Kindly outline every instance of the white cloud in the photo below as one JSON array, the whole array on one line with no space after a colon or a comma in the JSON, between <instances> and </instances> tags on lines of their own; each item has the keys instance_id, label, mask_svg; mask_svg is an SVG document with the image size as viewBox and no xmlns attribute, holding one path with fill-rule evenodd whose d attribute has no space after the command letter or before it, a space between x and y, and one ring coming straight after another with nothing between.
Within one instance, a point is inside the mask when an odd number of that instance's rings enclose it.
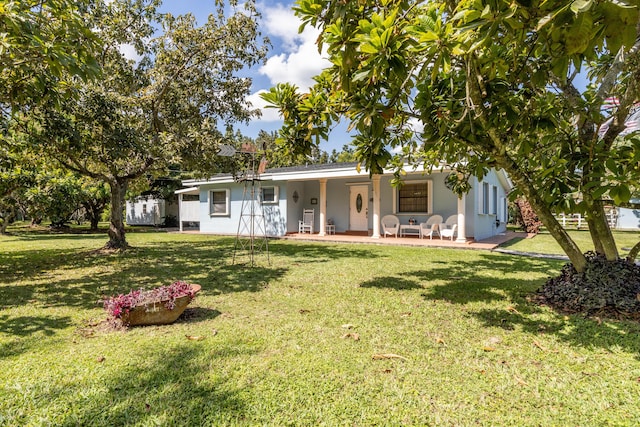
<instances>
[{"instance_id":1,"label":"white cloud","mask_svg":"<svg viewBox=\"0 0 640 427\"><path fill-rule=\"evenodd\" d=\"M120 52L124 55L126 59L135 61L136 63L140 61L142 58L142 56L138 55L134 46L130 44L121 44L119 47Z\"/></svg>"},{"instance_id":2,"label":"white cloud","mask_svg":"<svg viewBox=\"0 0 640 427\"><path fill-rule=\"evenodd\" d=\"M287 82L294 84L305 91L314 84L312 77L317 75L331 63L319 53L316 44L319 33L317 29L307 26L302 34L297 32L301 22L294 14L292 10L280 5L273 7L264 7L263 12L265 30L271 39L272 43L280 53L275 55L268 59L266 64L259 69L260 73L268 77L272 85Z\"/></svg>"}]
</instances>

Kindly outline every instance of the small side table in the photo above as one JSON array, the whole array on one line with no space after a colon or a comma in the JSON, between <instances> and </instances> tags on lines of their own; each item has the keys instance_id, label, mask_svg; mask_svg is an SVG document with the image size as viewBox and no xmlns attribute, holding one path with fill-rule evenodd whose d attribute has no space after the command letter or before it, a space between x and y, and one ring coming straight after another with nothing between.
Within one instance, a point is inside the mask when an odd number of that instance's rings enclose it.
<instances>
[{"instance_id":1,"label":"small side table","mask_svg":"<svg viewBox=\"0 0 640 427\"><path fill-rule=\"evenodd\" d=\"M335 235L335 225L333 224L326 224L325 226L325 230L327 235Z\"/></svg>"},{"instance_id":2,"label":"small side table","mask_svg":"<svg viewBox=\"0 0 640 427\"><path fill-rule=\"evenodd\" d=\"M409 225L401 224L400 227L400 237L405 237L408 235L415 235L419 236L420 234L420 226L419 224L415 224Z\"/></svg>"}]
</instances>

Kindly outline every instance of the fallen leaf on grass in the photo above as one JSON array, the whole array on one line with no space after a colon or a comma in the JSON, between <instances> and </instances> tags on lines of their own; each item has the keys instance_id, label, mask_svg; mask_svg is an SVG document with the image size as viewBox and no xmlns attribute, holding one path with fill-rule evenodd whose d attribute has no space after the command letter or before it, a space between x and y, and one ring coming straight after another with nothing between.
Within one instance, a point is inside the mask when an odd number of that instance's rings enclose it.
<instances>
[{"instance_id":1,"label":"fallen leaf on grass","mask_svg":"<svg viewBox=\"0 0 640 427\"><path fill-rule=\"evenodd\" d=\"M342 336L342 339L351 338L355 341L359 341L360 339L359 334L355 333L347 333Z\"/></svg>"},{"instance_id":2,"label":"fallen leaf on grass","mask_svg":"<svg viewBox=\"0 0 640 427\"><path fill-rule=\"evenodd\" d=\"M533 344L537 347L543 351L548 352L554 353L558 353L558 350L550 350L535 340L533 340Z\"/></svg>"},{"instance_id":3,"label":"fallen leaf on grass","mask_svg":"<svg viewBox=\"0 0 640 427\"><path fill-rule=\"evenodd\" d=\"M519 377L515 375L514 376L515 380L520 384L526 386L528 386L528 383Z\"/></svg>"},{"instance_id":4,"label":"fallen leaf on grass","mask_svg":"<svg viewBox=\"0 0 640 427\"><path fill-rule=\"evenodd\" d=\"M96 358L97 362L101 363L105 361L105 357L104 356L100 356Z\"/></svg>"},{"instance_id":5,"label":"fallen leaf on grass","mask_svg":"<svg viewBox=\"0 0 640 427\"><path fill-rule=\"evenodd\" d=\"M340 326L343 328L346 329L351 329L355 326L351 324L344 324Z\"/></svg>"},{"instance_id":6,"label":"fallen leaf on grass","mask_svg":"<svg viewBox=\"0 0 640 427\"><path fill-rule=\"evenodd\" d=\"M310 310L304 309L300 309L299 312L301 314L306 314L310 313Z\"/></svg>"},{"instance_id":7,"label":"fallen leaf on grass","mask_svg":"<svg viewBox=\"0 0 640 427\"><path fill-rule=\"evenodd\" d=\"M492 352L496 350L494 347L486 346L484 346L483 349L483 351L488 352Z\"/></svg>"},{"instance_id":8,"label":"fallen leaf on grass","mask_svg":"<svg viewBox=\"0 0 640 427\"><path fill-rule=\"evenodd\" d=\"M401 313L401 317L408 317L412 315L412 312L404 312L406 313Z\"/></svg>"},{"instance_id":9,"label":"fallen leaf on grass","mask_svg":"<svg viewBox=\"0 0 640 427\"><path fill-rule=\"evenodd\" d=\"M509 306L505 309L508 311L513 313L520 314L518 310L514 307L513 306Z\"/></svg>"},{"instance_id":10,"label":"fallen leaf on grass","mask_svg":"<svg viewBox=\"0 0 640 427\"><path fill-rule=\"evenodd\" d=\"M213 336L217 335L218 331L215 329L213 329L212 332L212 336Z\"/></svg>"},{"instance_id":11,"label":"fallen leaf on grass","mask_svg":"<svg viewBox=\"0 0 640 427\"><path fill-rule=\"evenodd\" d=\"M390 353L384 353L382 354L374 354L372 357L373 360L394 359L408 360L407 358L396 354Z\"/></svg>"},{"instance_id":12,"label":"fallen leaf on grass","mask_svg":"<svg viewBox=\"0 0 640 427\"><path fill-rule=\"evenodd\" d=\"M445 345L446 344L444 340L445 339L443 339L439 337L436 338L436 342L437 344L441 344Z\"/></svg>"},{"instance_id":13,"label":"fallen leaf on grass","mask_svg":"<svg viewBox=\"0 0 640 427\"><path fill-rule=\"evenodd\" d=\"M189 340L199 341L204 339L205 338L201 336L197 336L185 335L185 337Z\"/></svg>"}]
</instances>

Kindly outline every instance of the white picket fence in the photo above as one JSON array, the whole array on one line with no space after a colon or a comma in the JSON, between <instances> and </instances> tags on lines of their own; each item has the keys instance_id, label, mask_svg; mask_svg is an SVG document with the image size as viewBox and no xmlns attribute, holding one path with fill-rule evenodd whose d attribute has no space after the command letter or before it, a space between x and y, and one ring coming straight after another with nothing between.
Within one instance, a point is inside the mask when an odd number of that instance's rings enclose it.
<instances>
[{"instance_id":1,"label":"white picket fence","mask_svg":"<svg viewBox=\"0 0 640 427\"><path fill-rule=\"evenodd\" d=\"M554 216L560 223L564 228L574 228L579 229L584 228L588 228L587 221L583 218L581 214L567 214L561 213L559 214L554 214ZM616 227L617 223L618 214L616 208L610 208L605 210L609 224L612 229Z\"/></svg>"}]
</instances>

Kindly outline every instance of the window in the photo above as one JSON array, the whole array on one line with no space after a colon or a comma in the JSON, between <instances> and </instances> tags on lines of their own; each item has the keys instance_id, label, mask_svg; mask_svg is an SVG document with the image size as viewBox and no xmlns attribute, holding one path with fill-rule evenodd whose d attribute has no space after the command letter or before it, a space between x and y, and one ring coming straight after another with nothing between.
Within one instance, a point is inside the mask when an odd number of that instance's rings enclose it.
<instances>
[{"instance_id":1,"label":"window","mask_svg":"<svg viewBox=\"0 0 640 427\"><path fill-rule=\"evenodd\" d=\"M184 202L193 201L199 201L199 195L197 194L183 194L183 200Z\"/></svg>"},{"instance_id":2,"label":"window","mask_svg":"<svg viewBox=\"0 0 640 427\"><path fill-rule=\"evenodd\" d=\"M479 213L484 214L488 214L489 212L490 200L490 186L487 182L482 184L480 199Z\"/></svg>"},{"instance_id":3,"label":"window","mask_svg":"<svg viewBox=\"0 0 640 427\"><path fill-rule=\"evenodd\" d=\"M492 207L491 214L496 215L497 215L498 211L498 190L497 186L492 186L492 192L491 205Z\"/></svg>"},{"instance_id":4,"label":"window","mask_svg":"<svg viewBox=\"0 0 640 427\"><path fill-rule=\"evenodd\" d=\"M430 190L431 188L429 180L422 182L406 182L397 192L398 199L397 206L397 213L431 213L431 203Z\"/></svg>"},{"instance_id":5,"label":"window","mask_svg":"<svg viewBox=\"0 0 640 427\"><path fill-rule=\"evenodd\" d=\"M279 197L279 187L263 187L261 188L262 194L262 203L265 204L273 204L278 203Z\"/></svg>"},{"instance_id":6,"label":"window","mask_svg":"<svg viewBox=\"0 0 640 427\"><path fill-rule=\"evenodd\" d=\"M228 189L222 189L218 190L210 190L210 216L226 216L230 214L229 203L229 194L230 194Z\"/></svg>"},{"instance_id":7,"label":"window","mask_svg":"<svg viewBox=\"0 0 640 427\"><path fill-rule=\"evenodd\" d=\"M147 214L147 204L142 204L142 213L143 215Z\"/></svg>"}]
</instances>

